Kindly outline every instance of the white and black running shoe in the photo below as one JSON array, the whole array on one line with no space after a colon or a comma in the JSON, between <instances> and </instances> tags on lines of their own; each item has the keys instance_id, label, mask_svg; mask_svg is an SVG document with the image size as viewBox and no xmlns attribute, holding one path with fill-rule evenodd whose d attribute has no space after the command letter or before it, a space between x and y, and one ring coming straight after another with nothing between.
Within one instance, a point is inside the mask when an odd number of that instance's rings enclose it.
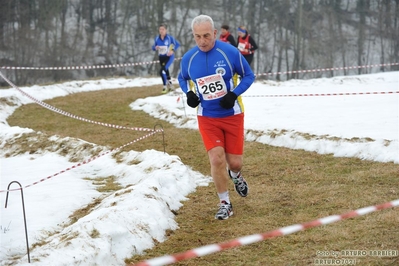
<instances>
[{"instance_id":1,"label":"white and black running shoe","mask_svg":"<svg viewBox=\"0 0 399 266\"><path fill-rule=\"evenodd\" d=\"M248 194L248 186L246 181L242 176L240 171L237 176L238 177L233 178L229 169L228 171L229 175L233 182L235 187L236 192L242 197L246 197Z\"/></svg>"},{"instance_id":2,"label":"white and black running shoe","mask_svg":"<svg viewBox=\"0 0 399 266\"><path fill-rule=\"evenodd\" d=\"M225 201L222 201L218 204L219 208L219 209L215 216L215 219L224 220L228 219L229 217L233 215L233 213L232 204Z\"/></svg>"}]
</instances>

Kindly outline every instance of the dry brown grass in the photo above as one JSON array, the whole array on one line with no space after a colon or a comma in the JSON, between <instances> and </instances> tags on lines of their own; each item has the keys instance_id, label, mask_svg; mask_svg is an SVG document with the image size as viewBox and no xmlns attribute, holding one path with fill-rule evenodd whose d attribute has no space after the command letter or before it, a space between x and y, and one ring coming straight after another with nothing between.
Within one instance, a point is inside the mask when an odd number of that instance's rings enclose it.
<instances>
[{"instance_id":1,"label":"dry brown grass","mask_svg":"<svg viewBox=\"0 0 399 266\"><path fill-rule=\"evenodd\" d=\"M397 164L372 162L351 158L336 158L330 155L320 155L316 153L274 147L254 142L246 142L245 147L245 165L243 171L250 186L250 195L246 198L241 198L235 193L231 184L231 197L235 213L231 218L225 221L214 220L218 200L212 183L207 187L199 187L176 213L176 220L180 227L177 231L167 231L168 238L165 242L159 243L145 254L127 259L126 263L134 263L145 259L182 252L201 246L227 241L243 236L265 232L298 223L303 223L330 215L341 214L352 210L393 200L399 198L399 173ZM180 262L176 265L314 265L314 259L324 258L316 255L317 251L365 250L399 250L399 208L394 208L280 237L245 246L227 250L210 255ZM209 163L197 130L178 129L167 123L151 117L145 113L131 110L128 105L136 99L159 94L159 86L81 93L51 100L47 103L69 112L92 120L127 126L152 128L157 124L162 124L165 131L166 145L166 152L180 157L184 163L191 166L205 175L209 175ZM9 125L17 125L45 132L49 135L71 136L114 148L124 144L144 134L126 130L117 130L86 123L56 114L36 105L32 104L20 108L8 119ZM358 265L399 265L399 257L380 257L366 256L356 258ZM163 150L161 134L158 134L128 147L138 151L149 149Z\"/></svg>"}]
</instances>

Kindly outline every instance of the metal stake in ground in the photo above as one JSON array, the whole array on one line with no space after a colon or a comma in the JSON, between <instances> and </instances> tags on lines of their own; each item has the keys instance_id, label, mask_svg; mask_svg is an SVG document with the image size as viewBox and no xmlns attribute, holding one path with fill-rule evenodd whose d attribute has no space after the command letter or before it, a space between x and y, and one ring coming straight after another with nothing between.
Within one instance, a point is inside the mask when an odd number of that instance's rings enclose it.
<instances>
[{"instance_id":1,"label":"metal stake in ground","mask_svg":"<svg viewBox=\"0 0 399 266\"><path fill-rule=\"evenodd\" d=\"M10 182L7 188L7 191L5 204L5 208L7 208L8 198L9 194L9 190L10 186L14 183L17 183L20 187L22 204L23 214L25 230L26 242L27 249L28 261L30 264L30 254L28 240L27 225L26 218L24 201L23 190L22 185L17 181L13 181L11 182Z\"/></svg>"},{"instance_id":2,"label":"metal stake in ground","mask_svg":"<svg viewBox=\"0 0 399 266\"><path fill-rule=\"evenodd\" d=\"M166 145L165 142L164 133L163 126L160 124L155 124L154 129L154 131L161 131L162 133L162 144L164 149L164 153L165 153L165 149ZM159 126L161 127L161 130L156 130L156 127Z\"/></svg>"}]
</instances>

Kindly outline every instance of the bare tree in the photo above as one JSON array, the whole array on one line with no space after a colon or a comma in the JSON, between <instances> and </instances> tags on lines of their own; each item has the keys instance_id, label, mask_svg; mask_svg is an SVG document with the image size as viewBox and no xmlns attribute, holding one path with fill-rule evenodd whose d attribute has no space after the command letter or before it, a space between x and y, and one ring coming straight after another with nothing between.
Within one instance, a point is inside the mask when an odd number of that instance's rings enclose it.
<instances>
[{"instance_id":1,"label":"bare tree","mask_svg":"<svg viewBox=\"0 0 399 266\"><path fill-rule=\"evenodd\" d=\"M399 62L399 0L241 0L204 0L200 1L184 0L114 0L1 0L2 8L0 15L0 64L5 65L32 66L53 66L88 65L143 62L157 60L156 54L151 49L152 42L158 31L158 25L162 22L169 23L169 30L182 45L177 54L181 55L195 45L191 34L190 23L193 16L203 13L213 16L216 28L227 22L233 29L244 24L257 42L259 48L255 56L255 72L266 71L289 72L295 70L376 63ZM139 64L126 68L90 69L70 71L13 71L13 78L20 84L41 81L89 77L101 75L152 75L157 72L156 64ZM329 72L277 75L277 79L299 78L325 76L334 76L334 71ZM344 70L343 74L372 72L376 69ZM177 59L172 71L173 76L177 74L179 64ZM398 65L393 67L381 67L380 71L399 69Z\"/></svg>"},{"instance_id":2,"label":"bare tree","mask_svg":"<svg viewBox=\"0 0 399 266\"><path fill-rule=\"evenodd\" d=\"M358 29L359 31L357 45L357 63L360 67L363 63L365 60L364 50L365 34L365 29L366 9L366 4L364 0L358 0L357 3L357 11L359 15L359 22ZM358 74L362 74L362 68L358 68Z\"/></svg>"}]
</instances>

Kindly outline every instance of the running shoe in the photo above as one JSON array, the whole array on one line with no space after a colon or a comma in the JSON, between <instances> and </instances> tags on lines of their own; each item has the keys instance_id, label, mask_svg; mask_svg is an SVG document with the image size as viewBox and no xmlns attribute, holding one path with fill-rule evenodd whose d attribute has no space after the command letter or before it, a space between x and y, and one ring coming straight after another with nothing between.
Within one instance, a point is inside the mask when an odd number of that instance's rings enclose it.
<instances>
[{"instance_id":1,"label":"running shoe","mask_svg":"<svg viewBox=\"0 0 399 266\"><path fill-rule=\"evenodd\" d=\"M215 216L215 219L224 220L228 219L229 217L233 215L233 213L232 204L225 201L222 201L218 204L219 208L219 209Z\"/></svg>"},{"instance_id":2,"label":"running shoe","mask_svg":"<svg viewBox=\"0 0 399 266\"><path fill-rule=\"evenodd\" d=\"M229 175L233 182L235 187L236 192L242 197L246 197L248 194L248 186L246 181L242 176L240 171L235 179L231 175L230 170L228 170Z\"/></svg>"}]
</instances>

